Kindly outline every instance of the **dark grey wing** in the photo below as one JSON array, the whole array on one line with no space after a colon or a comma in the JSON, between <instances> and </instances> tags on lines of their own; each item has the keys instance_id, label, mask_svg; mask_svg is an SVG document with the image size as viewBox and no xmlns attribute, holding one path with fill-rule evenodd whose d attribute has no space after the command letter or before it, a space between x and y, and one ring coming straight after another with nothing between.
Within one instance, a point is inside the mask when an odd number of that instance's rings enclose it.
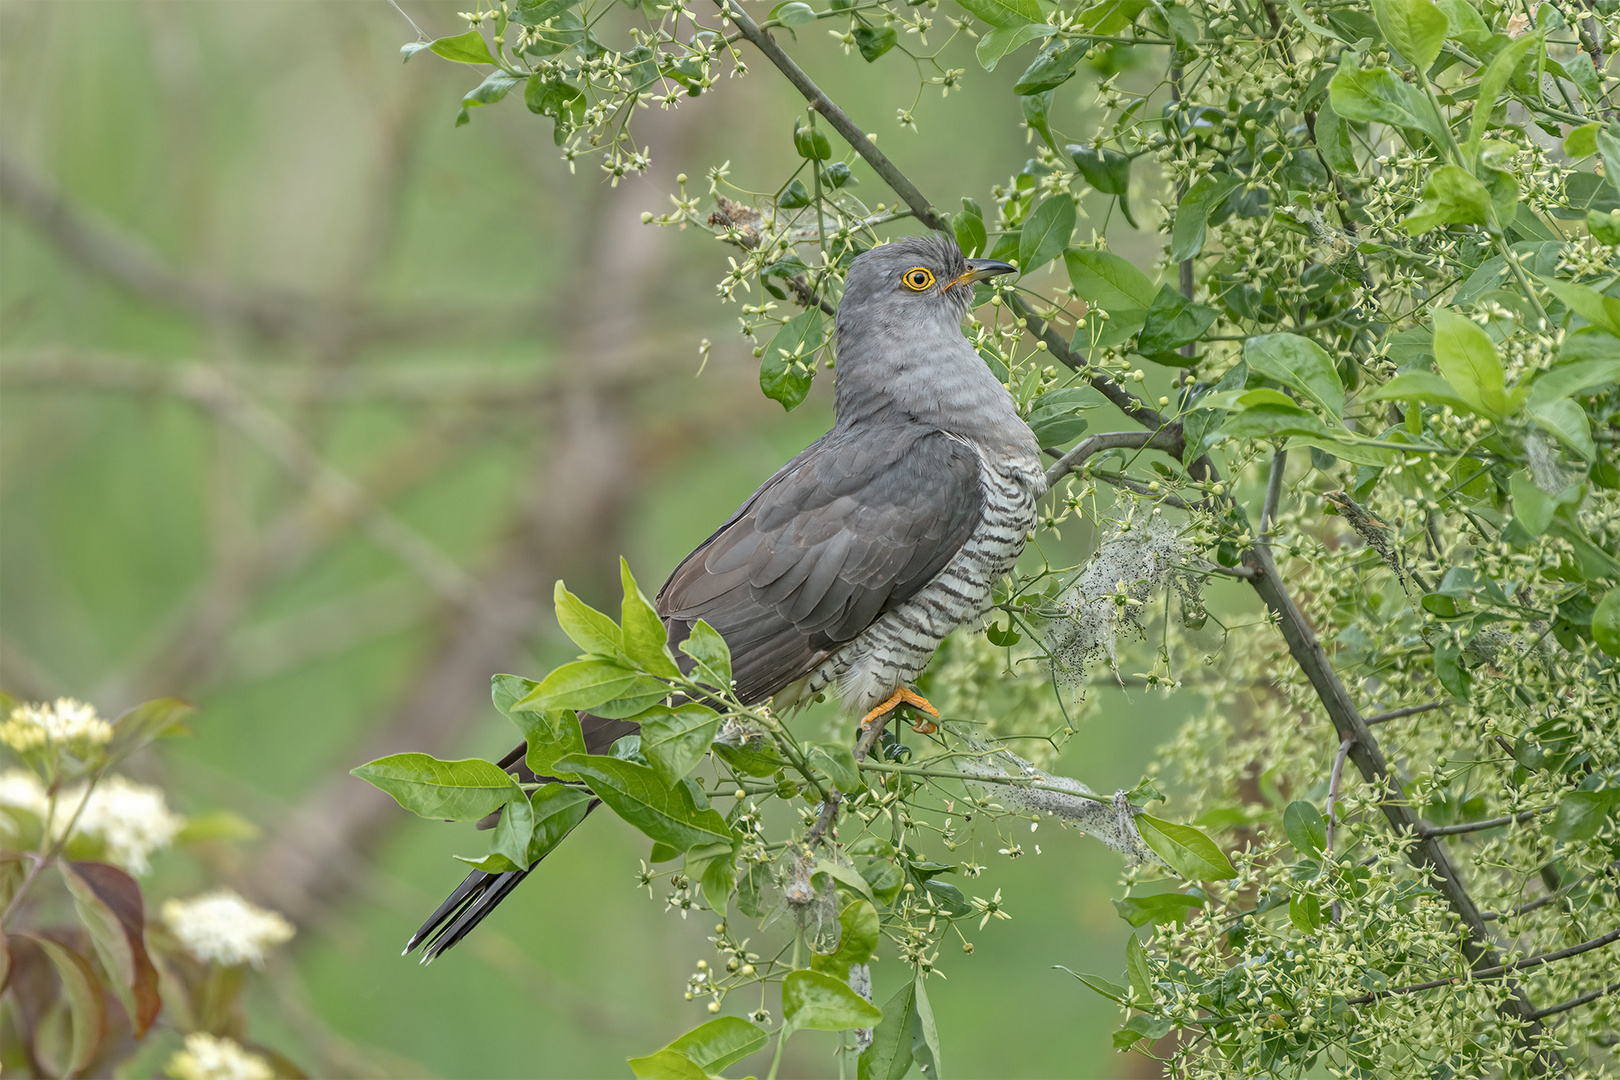
<instances>
[{"instance_id":1,"label":"dark grey wing","mask_svg":"<svg viewBox=\"0 0 1620 1080\"><path fill-rule=\"evenodd\" d=\"M978 455L968 444L923 425L899 425L870 435L835 430L808 448L763 485L716 533L684 560L658 594L657 607L676 642L701 618L722 634L731 650L738 694L746 702L763 701L810 672L835 648L859 635L881 615L910 597L941 571L981 521L983 500Z\"/></svg>"}]
</instances>

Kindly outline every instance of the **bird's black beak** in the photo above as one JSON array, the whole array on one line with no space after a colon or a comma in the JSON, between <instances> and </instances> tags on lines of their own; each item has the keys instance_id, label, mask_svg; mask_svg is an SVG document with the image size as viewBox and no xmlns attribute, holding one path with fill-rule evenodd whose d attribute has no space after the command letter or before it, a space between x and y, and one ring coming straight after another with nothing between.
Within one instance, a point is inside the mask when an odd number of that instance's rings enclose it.
<instances>
[{"instance_id":1,"label":"bird's black beak","mask_svg":"<svg viewBox=\"0 0 1620 1080\"><path fill-rule=\"evenodd\" d=\"M996 276L1017 272L1017 267L1002 261L987 259L966 259L967 271L950 282L948 287L965 286Z\"/></svg>"}]
</instances>

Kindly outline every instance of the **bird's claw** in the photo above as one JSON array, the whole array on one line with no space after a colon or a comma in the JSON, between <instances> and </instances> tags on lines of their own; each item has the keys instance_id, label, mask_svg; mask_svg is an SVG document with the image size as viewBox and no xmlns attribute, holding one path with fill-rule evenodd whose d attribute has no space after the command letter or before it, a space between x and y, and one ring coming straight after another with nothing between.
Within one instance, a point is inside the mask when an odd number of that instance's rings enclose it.
<instances>
[{"instance_id":1,"label":"bird's claw","mask_svg":"<svg viewBox=\"0 0 1620 1080\"><path fill-rule=\"evenodd\" d=\"M936 719L940 716L938 710L922 696L905 687L900 687L890 697L867 713L863 718L860 726L864 730L874 721L903 705L910 705ZM938 725L927 719L918 717L912 725L914 731L921 734L931 734L938 730Z\"/></svg>"}]
</instances>

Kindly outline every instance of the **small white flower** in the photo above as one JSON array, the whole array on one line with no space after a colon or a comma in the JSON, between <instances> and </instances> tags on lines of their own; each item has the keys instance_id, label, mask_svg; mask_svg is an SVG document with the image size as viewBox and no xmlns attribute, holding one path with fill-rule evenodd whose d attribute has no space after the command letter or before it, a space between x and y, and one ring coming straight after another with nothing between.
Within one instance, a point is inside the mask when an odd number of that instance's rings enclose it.
<instances>
[{"instance_id":1,"label":"small white flower","mask_svg":"<svg viewBox=\"0 0 1620 1080\"><path fill-rule=\"evenodd\" d=\"M21 808L43 818L48 804L48 798L44 785L34 773L23 769L11 769L0 775L0 805Z\"/></svg>"},{"instance_id":2,"label":"small white flower","mask_svg":"<svg viewBox=\"0 0 1620 1080\"><path fill-rule=\"evenodd\" d=\"M295 932L294 927L278 913L257 907L230 890L220 889L188 900L170 899L162 905L162 919L188 951L199 960L230 966L245 963L262 966L268 950L291 939Z\"/></svg>"},{"instance_id":3,"label":"small white flower","mask_svg":"<svg viewBox=\"0 0 1620 1080\"><path fill-rule=\"evenodd\" d=\"M0 740L20 753L48 746L70 746L81 749L104 745L113 737L113 726L98 717L93 706L63 696L53 704L39 703L21 705L13 710L9 719L0 726Z\"/></svg>"},{"instance_id":4,"label":"small white flower","mask_svg":"<svg viewBox=\"0 0 1620 1080\"><path fill-rule=\"evenodd\" d=\"M74 826L76 832L102 840L107 847L106 858L137 875L145 874L150 868L150 854L170 845L185 823L185 819L168 808L161 788L136 783L118 775L110 775L101 780L93 789ZM59 835L67 826L84 795L84 784L60 794L53 829Z\"/></svg>"},{"instance_id":5,"label":"small white flower","mask_svg":"<svg viewBox=\"0 0 1620 1080\"><path fill-rule=\"evenodd\" d=\"M274 1071L265 1059L246 1050L233 1040L200 1032L187 1035L184 1049L176 1053L167 1064L166 1071L173 1080L273 1080Z\"/></svg>"}]
</instances>

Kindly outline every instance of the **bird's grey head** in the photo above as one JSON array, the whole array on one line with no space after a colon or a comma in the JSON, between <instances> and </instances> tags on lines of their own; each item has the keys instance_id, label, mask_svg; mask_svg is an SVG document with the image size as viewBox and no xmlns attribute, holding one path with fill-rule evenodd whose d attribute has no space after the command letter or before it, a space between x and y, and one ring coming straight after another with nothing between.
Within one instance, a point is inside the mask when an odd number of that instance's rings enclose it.
<instances>
[{"instance_id":1,"label":"bird's grey head","mask_svg":"<svg viewBox=\"0 0 1620 1080\"><path fill-rule=\"evenodd\" d=\"M876 247L858 256L851 264L837 314L839 336L897 333L909 336L945 333L959 338L959 323L972 305L975 282L1016 270L1010 264L986 259L966 259L954 241L939 234L922 237L907 237Z\"/></svg>"}]
</instances>

